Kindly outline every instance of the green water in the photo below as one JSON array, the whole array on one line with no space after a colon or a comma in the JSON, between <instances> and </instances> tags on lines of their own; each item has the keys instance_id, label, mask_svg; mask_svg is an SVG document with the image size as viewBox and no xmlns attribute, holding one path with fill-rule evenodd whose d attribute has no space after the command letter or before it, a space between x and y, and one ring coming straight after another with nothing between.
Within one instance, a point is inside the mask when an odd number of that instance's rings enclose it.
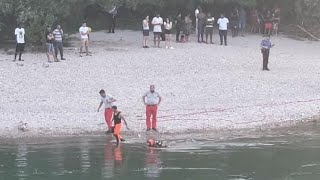
<instances>
[{"instance_id":1,"label":"green water","mask_svg":"<svg viewBox=\"0 0 320 180\"><path fill-rule=\"evenodd\" d=\"M107 179L140 180L147 179L178 180L290 180L320 180L320 140L319 127L311 126L306 128L276 133L267 137L235 138L228 140L218 140L213 138L209 140L197 140L185 139L173 141L168 141L169 149L150 149L145 146L142 139L132 139L118 147L116 147L111 137L97 137L67 138L34 140L21 140L8 143L0 143L0 180L100 180Z\"/></svg>"}]
</instances>

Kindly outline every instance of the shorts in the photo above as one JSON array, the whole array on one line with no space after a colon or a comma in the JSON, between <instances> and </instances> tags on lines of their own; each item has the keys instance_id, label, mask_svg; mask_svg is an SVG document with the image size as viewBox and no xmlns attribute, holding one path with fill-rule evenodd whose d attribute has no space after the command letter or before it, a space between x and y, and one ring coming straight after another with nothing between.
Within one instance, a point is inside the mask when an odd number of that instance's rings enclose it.
<instances>
[{"instance_id":1,"label":"shorts","mask_svg":"<svg viewBox=\"0 0 320 180\"><path fill-rule=\"evenodd\" d=\"M171 30L165 29L165 34L171 34Z\"/></svg>"},{"instance_id":2,"label":"shorts","mask_svg":"<svg viewBox=\"0 0 320 180\"><path fill-rule=\"evenodd\" d=\"M272 29L273 27L272 23L265 23L265 29Z\"/></svg>"},{"instance_id":3,"label":"shorts","mask_svg":"<svg viewBox=\"0 0 320 180\"><path fill-rule=\"evenodd\" d=\"M23 52L24 51L25 43L17 43L16 46L16 52Z\"/></svg>"},{"instance_id":4,"label":"shorts","mask_svg":"<svg viewBox=\"0 0 320 180\"><path fill-rule=\"evenodd\" d=\"M83 45L87 45L89 41L89 39L87 38L83 38L82 37L81 42Z\"/></svg>"},{"instance_id":5,"label":"shorts","mask_svg":"<svg viewBox=\"0 0 320 180\"><path fill-rule=\"evenodd\" d=\"M54 53L54 47L53 43L46 43L47 47L47 52L50 53Z\"/></svg>"},{"instance_id":6,"label":"shorts","mask_svg":"<svg viewBox=\"0 0 320 180\"><path fill-rule=\"evenodd\" d=\"M239 22L238 26L240 29L244 29L246 25L246 21L244 20L239 20Z\"/></svg>"},{"instance_id":7,"label":"shorts","mask_svg":"<svg viewBox=\"0 0 320 180\"><path fill-rule=\"evenodd\" d=\"M143 36L149 36L149 30L143 30Z\"/></svg>"},{"instance_id":8,"label":"shorts","mask_svg":"<svg viewBox=\"0 0 320 180\"><path fill-rule=\"evenodd\" d=\"M161 32L153 32L154 36L156 36L160 37L161 36Z\"/></svg>"},{"instance_id":9,"label":"shorts","mask_svg":"<svg viewBox=\"0 0 320 180\"><path fill-rule=\"evenodd\" d=\"M214 28L212 27L206 27L206 34L213 34L213 32Z\"/></svg>"}]
</instances>

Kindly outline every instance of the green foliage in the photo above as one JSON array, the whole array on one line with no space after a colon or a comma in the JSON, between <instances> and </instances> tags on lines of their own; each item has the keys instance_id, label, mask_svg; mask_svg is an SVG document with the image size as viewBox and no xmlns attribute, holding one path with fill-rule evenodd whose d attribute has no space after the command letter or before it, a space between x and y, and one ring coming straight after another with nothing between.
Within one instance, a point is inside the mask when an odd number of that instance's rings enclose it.
<instances>
[{"instance_id":1,"label":"green foliage","mask_svg":"<svg viewBox=\"0 0 320 180\"><path fill-rule=\"evenodd\" d=\"M320 13L320 0L0 0L0 38L11 38L15 27L17 23L23 23L25 26L27 35L26 35L28 43L37 44L43 43L45 38L44 35L46 25L52 25L58 23L63 25L64 29L72 29L75 31L80 25L82 21L88 20L86 13L86 8L93 5L95 8L100 7L95 11L101 11L101 14L106 14L107 11L111 9L112 5L123 6L132 14L127 14L127 17L139 19L146 15L153 15L157 12L159 12L164 16L174 16L179 12L192 14L196 6L201 5L207 11L217 13L224 10L218 8L223 4L236 5L241 5L249 7L254 7L261 4L266 5L275 3L280 4L282 8L282 12L285 12L302 24L306 26L319 25ZM97 22L91 24L98 24L105 17L102 15L92 20Z\"/></svg>"}]
</instances>

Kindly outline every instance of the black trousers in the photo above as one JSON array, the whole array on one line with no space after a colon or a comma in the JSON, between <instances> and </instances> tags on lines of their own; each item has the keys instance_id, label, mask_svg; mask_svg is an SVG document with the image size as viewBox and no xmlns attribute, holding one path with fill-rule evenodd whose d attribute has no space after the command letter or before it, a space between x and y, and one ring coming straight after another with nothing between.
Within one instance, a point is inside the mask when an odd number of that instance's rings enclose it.
<instances>
[{"instance_id":1,"label":"black trousers","mask_svg":"<svg viewBox=\"0 0 320 180\"><path fill-rule=\"evenodd\" d=\"M63 42L54 42L55 56L57 57L58 56L58 52L60 52L60 56L62 60L63 56Z\"/></svg>"},{"instance_id":2,"label":"black trousers","mask_svg":"<svg viewBox=\"0 0 320 180\"><path fill-rule=\"evenodd\" d=\"M204 40L203 41L204 35L205 25L203 24L198 24L198 42L203 42Z\"/></svg>"},{"instance_id":3,"label":"black trousers","mask_svg":"<svg viewBox=\"0 0 320 180\"><path fill-rule=\"evenodd\" d=\"M223 41L226 46L227 44L227 35L228 31L226 30L219 30L220 42L221 45L223 45Z\"/></svg>"},{"instance_id":4,"label":"black trousers","mask_svg":"<svg viewBox=\"0 0 320 180\"><path fill-rule=\"evenodd\" d=\"M109 15L109 30L110 34L112 31L114 34L115 30L116 22L116 17L112 16L114 15Z\"/></svg>"},{"instance_id":5,"label":"black trousers","mask_svg":"<svg viewBox=\"0 0 320 180\"><path fill-rule=\"evenodd\" d=\"M176 40L177 42L181 40L180 39L181 27L176 27Z\"/></svg>"},{"instance_id":6,"label":"black trousers","mask_svg":"<svg viewBox=\"0 0 320 180\"><path fill-rule=\"evenodd\" d=\"M269 49L263 49L261 50L263 57L263 70L267 70L268 68L269 57L270 51Z\"/></svg>"}]
</instances>

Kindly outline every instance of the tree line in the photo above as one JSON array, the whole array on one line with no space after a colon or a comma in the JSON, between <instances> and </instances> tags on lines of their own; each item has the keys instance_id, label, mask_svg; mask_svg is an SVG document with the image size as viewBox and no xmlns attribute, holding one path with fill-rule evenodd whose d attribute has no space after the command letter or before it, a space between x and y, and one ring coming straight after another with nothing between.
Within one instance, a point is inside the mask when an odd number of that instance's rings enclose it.
<instances>
[{"instance_id":1,"label":"tree line","mask_svg":"<svg viewBox=\"0 0 320 180\"><path fill-rule=\"evenodd\" d=\"M178 13L189 13L193 14L194 9L200 4L205 11L214 11L217 13L221 13L231 8L236 5L248 7L253 7L272 6L277 5L281 8L283 23L291 23L300 25L304 27L319 36L320 16L320 0L67 0L0 0L0 40L10 39L14 39L13 32L18 23L24 24L26 31L27 42L34 44L40 44L44 42L44 30L47 25L53 25L58 23L63 25L65 29L72 29L76 32L76 27L79 27L82 21L88 20L90 12L97 15L102 16L115 4L123 9L123 18L131 18L142 19L146 14L153 15L156 11L161 13L174 15Z\"/></svg>"}]
</instances>

